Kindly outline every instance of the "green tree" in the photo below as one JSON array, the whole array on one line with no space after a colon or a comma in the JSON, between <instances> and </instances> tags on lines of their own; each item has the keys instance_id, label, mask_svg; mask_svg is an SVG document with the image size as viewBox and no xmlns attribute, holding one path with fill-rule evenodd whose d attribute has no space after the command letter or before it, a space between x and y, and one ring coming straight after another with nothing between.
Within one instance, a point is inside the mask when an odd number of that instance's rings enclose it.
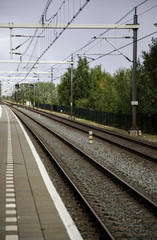
<instances>
[{"instance_id":1,"label":"green tree","mask_svg":"<svg viewBox=\"0 0 157 240\"><path fill-rule=\"evenodd\" d=\"M79 58L77 68L73 70L73 96L74 106L81 107L88 107L89 104L88 103L90 88L89 68L87 61L84 57L84 59ZM66 105L70 105L71 93L71 68L68 68L67 72L63 75L61 79L61 83L58 86L58 94L59 104Z\"/></svg>"},{"instance_id":2,"label":"green tree","mask_svg":"<svg viewBox=\"0 0 157 240\"><path fill-rule=\"evenodd\" d=\"M152 38L152 42L149 46L149 51L147 52L143 51L142 53L143 63L138 65L138 74L137 89L139 104L139 112L147 114L152 115L157 113L157 39Z\"/></svg>"},{"instance_id":3,"label":"green tree","mask_svg":"<svg viewBox=\"0 0 157 240\"><path fill-rule=\"evenodd\" d=\"M34 98L34 89L35 91L35 102L38 102L38 83L35 84L35 90L34 87L29 87L29 84L23 84L21 85L19 90L14 91L12 95L12 99L22 103L23 101L23 88L24 90L24 102L31 101L32 105L33 104ZM49 82L39 82L39 103L51 104L51 83ZM58 103L57 98L57 86L56 88L54 82L53 84L53 102L54 104Z\"/></svg>"},{"instance_id":4,"label":"green tree","mask_svg":"<svg viewBox=\"0 0 157 240\"><path fill-rule=\"evenodd\" d=\"M114 85L116 93L115 102L116 108L116 112L127 113L131 113L131 105L132 87L132 69L118 69L114 75Z\"/></svg>"},{"instance_id":5,"label":"green tree","mask_svg":"<svg viewBox=\"0 0 157 240\"><path fill-rule=\"evenodd\" d=\"M61 82L58 86L58 98L59 104L64 105L70 106L68 105L70 105L71 93L71 68L68 68L67 72L61 77Z\"/></svg>"},{"instance_id":6,"label":"green tree","mask_svg":"<svg viewBox=\"0 0 157 240\"><path fill-rule=\"evenodd\" d=\"M99 65L93 68L91 68L90 73L91 85L89 101L90 108L97 110L101 110L102 108L101 100L103 92L102 91L102 86L101 82L103 82L105 77L104 74L101 69L101 65Z\"/></svg>"},{"instance_id":7,"label":"green tree","mask_svg":"<svg viewBox=\"0 0 157 240\"><path fill-rule=\"evenodd\" d=\"M79 58L77 67L74 72L74 92L74 104L79 107L88 107L89 105L90 86L91 85L90 81L89 66L86 58Z\"/></svg>"},{"instance_id":8,"label":"green tree","mask_svg":"<svg viewBox=\"0 0 157 240\"><path fill-rule=\"evenodd\" d=\"M102 65L99 65L92 69L91 70L90 76L91 82L90 101L90 107L96 110L107 111L115 111L115 100L114 102L115 96L115 90L113 78L110 74L104 71L102 71L101 66Z\"/></svg>"}]
</instances>

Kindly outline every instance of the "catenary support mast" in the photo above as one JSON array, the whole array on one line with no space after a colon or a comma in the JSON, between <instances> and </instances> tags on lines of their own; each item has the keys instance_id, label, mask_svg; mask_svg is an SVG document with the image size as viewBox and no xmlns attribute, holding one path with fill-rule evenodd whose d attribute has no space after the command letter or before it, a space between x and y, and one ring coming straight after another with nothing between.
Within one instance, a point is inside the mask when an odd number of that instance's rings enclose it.
<instances>
[{"instance_id":1,"label":"catenary support mast","mask_svg":"<svg viewBox=\"0 0 157 240\"><path fill-rule=\"evenodd\" d=\"M138 105L136 89L137 75L137 29L134 28L133 31L133 73L132 90L132 103L131 101L132 107L132 126L130 132L131 135L138 135L139 133L137 125L137 105ZM135 7L134 24L137 24L138 21L137 10Z\"/></svg>"}]
</instances>

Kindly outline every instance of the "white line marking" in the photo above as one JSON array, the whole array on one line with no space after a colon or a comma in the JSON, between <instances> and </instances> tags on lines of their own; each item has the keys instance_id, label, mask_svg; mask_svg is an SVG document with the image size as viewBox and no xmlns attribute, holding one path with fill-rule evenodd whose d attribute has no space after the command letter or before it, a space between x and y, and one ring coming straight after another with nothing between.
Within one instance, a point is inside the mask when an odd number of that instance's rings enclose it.
<instances>
[{"instance_id":1,"label":"white line marking","mask_svg":"<svg viewBox=\"0 0 157 240\"><path fill-rule=\"evenodd\" d=\"M15 197L15 193L6 193L6 197Z\"/></svg>"},{"instance_id":2,"label":"white line marking","mask_svg":"<svg viewBox=\"0 0 157 240\"><path fill-rule=\"evenodd\" d=\"M13 170L8 170L7 169L6 174L12 174L13 176Z\"/></svg>"},{"instance_id":3,"label":"white line marking","mask_svg":"<svg viewBox=\"0 0 157 240\"><path fill-rule=\"evenodd\" d=\"M6 235L5 240L18 240L18 235Z\"/></svg>"},{"instance_id":4,"label":"white line marking","mask_svg":"<svg viewBox=\"0 0 157 240\"><path fill-rule=\"evenodd\" d=\"M7 226L6 227L6 231L17 231L17 226L12 225L14 226L9 225Z\"/></svg>"},{"instance_id":5,"label":"white line marking","mask_svg":"<svg viewBox=\"0 0 157 240\"><path fill-rule=\"evenodd\" d=\"M17 218L15 217L7 217L6 220L6 222L17 222Z\"/></svg>"},{"instance_id":6,"label":"white line marking","mask_svg":"<svg viewBox=\"0 0 157 240\"><path fill-rule=\"evenodd\" d=\"M6 177L13 177L13 174L6 174Z\"/></svg>"},{"instance_id":7,"label":"white line marking","mask_svg":"<svg viewBox=\"0 0 157 240\"><path fill-rule=\"evenodd\" d=\"M6 177L6 180L13 180L13 177Z\"/></svg>"},{"instance_id":8,"label":"white line marking","mask_svg":"<svg viewBox=\"0 0 157 240\"><path fill-rule=\"evenodd\" d=\"M16 210L6 210L6 215L16 215Z\"/></svg>"},{"instance_id":9,"label":"white line marking","mask_svg":"<svg viewBox=\"0 0 157 240\"><path fill-rule=\"evenodd\" d=\"M14 185L8 185L7 183L6 188L14 188Z\"/></svg>"},{"instance_id":10,"label":"white line marking","mask_svg":"<svg viewBox=\"0 0 157 240\"><path fill-rule=\"evenodd\" d=\"M12 147L11 130L9 116L7 110L5 109L7 115L8 125L8 145L7 160L6 179L6 215L11 215L16 214L16 210L8 210L8 208L16 208L16 204L15 195L14 190L15 192L13 177L13 164ZM17 217L13 217L9 216L11 217L6 217L6 223L9 223L9 226L6 225L6 231L17 231L17 225L13 226L10 225L10 223L14 223L14 225L17 221ZM7 235L6 233L5 239L8 240L18 240L18 235Z\"/></svg>"},{"instance_id":11,"label":"white line marking","mask_svg":"<svg viewBox=\"0 0 157 240\"><path fill-rule=\"evenodd\" d=\"M16 208L16 204L14 203L15 204L10 203L12 204L6 204L6 208Z\"/></svg>"},{"instance_id":12,"label":"white line marking","mask_svg":"<svg viewBox=\"0 0 157 240\"><path fill-rule=\"evenodd\" d=\"M6 198L6 202L13 202L11 203L15 202L15 198Z\"/></svg>"},{"instance_id":13,"label":"white line marking","mask_svg":"<svg viewBox=\"0 0 157 240\"><path fill-rule=\"evenodd\" d=\"M14 189L6 189L6 192L14 192Z\"/></svg>"},{"instance_id":14,"label":"white line marking","mask_svg":"<svg viewBox=\"0 0 157 240\"><path fill-rule=\"evenodd\" d=\"M8 170L7 169L6 174L13 174L13 170Z\"/></svg>"}]
</instances>

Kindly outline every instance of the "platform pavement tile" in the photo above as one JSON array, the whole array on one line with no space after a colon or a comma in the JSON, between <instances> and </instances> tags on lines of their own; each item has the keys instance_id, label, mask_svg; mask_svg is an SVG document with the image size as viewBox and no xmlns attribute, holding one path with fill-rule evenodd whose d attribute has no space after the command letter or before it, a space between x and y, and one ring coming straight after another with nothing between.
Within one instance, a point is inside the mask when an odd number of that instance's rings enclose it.
<instances>
[{"instance_id":1,"label":"platform pavement tile","mask_svg":"<svg viewBox=\"0 0 157 240\"><path fill-rule=\"evenodd\" d=\"M14 169L15 179L22 179L24 181L28 180L27 179L27 173L25 168L25 164L24 166L20 166L14 165Z\"/></svg>"},{"instance_id":2,"label":"platform pavement tile","mask_svg":"<svg viewBox=\"0 0 157 240\"><path fill-rule=\"evenodd\" d=\"M58 212L54 211L49 212L39 211L40 219L43 220L49 220L53 221L53 220L58 218L59 220L60 218Z\"/></svg>"},{"instance_id":3,"label":"platform pavement tile","mask_svg":"<svg viewBox=\"0 0 157 240\"><path fill-rule=\"evenodd\" d=\"M25 217L20 217L19 215L18 224L21 225L29 225L30 224L35 225L39 225L39 221L38 216L34 217L33 216Z\"/></svg>"},{"instance_id":4,"label":"platform pavement tile","mask_svg":"<svg viewBox=\"0 0 157 240\"><path fill-rule=\"evenodd\" d=\"M16 201L18 209L20 210L23 209L21 208L26 209L27 207L28 211L33 211L31 210L35 209L35 205L33 199L31 198L25 198L21 197L19 200L17 196L16 197Z\"/></svg>"},{"instance_id":5,"label":"platform pavement tile","mask_svg":"<svg viewBox=\"0 0 157 240\"><path fill-rule=\"evenodd\" d=\"M5 226L5 214L3 217L1 215L0 219L0 230L4 228L2 227Z\"/></svg>"},{"instance_id":6,"label":"platform pavement tile","mask_svg":"<svg viewBox=\"0 0 157 240\"><path fill-rule=\"evenodd\" d=\"M16 199L17 203L21 204L19 203L22 202L27 202L25 201L29 202L32 201L32 197L31 193L27 192L28 193L17 193L15 190L16 195Z\"/></svg>"},{"instance_id":7,"label":"platform pavement tile","mask_svg":"<svg viewBox=\"0 0 157 240\"><path fill-rule=\"evenodd\" d=\"M22 195L19 199L18 196L16 196L17 209L18 208L20 210L25 209L27 208L29 212L34 210L36 209L32 196L30 197L22 197Z\"/></svg>"},{"instance_id":8,"label":"platform pavement tile","mask_svg":"<svg viewBox=\"0 0 157 240\"><path fill-rule=\"evenodd\" d=\"M0 209L3 209L5 207L6 199L5 192L2 197L0 195ZM1 192L0 192L1 194L3 193Z\"/></svg>"},{"instance_id":9,"label":"platform pavement tile","mask_svg":"<svg viewBox=\"0 0 157 240\"><path fill-rule=\"evenodd\" d=\"M29 173L28 174L31 182L35 184L39 185L38 181L37 180L42 178L39 171L38 170L36 165L36 168L32 169L29 169ZM44 184L43 182L42 185Z\"/></svg>"},{"instance_id":10,"label":"platform pavement tile","mask_svg":"<svg viewBox=\"0 0 157 240\"><path fill-rule=\"evenodd\" d=\"M29 186L23 186L25 185L21 186L23 185L19 186L15 183L15 190L16 194L20 195L21 194L28 194L32 195L32 194L31 190Z\"/></svg>"},{"instance_id":11,"label":"platform pavement tile","mask_svg":"<svg viewBox=\"0 0 157 240\"><path fill-rule=\"evenodd\" d=\"M1 182L0 186L1 198L3 196L3 192L5 192L6 188L6 184L5 186L6 182L6 178L2 178L4 179L0 178L0 184ZM3 183L3 184L2 185L2 183Z\"/></svg>"},{"instance_id":12,"label":"platform pavement tile","mask_svg":"<svg viewBox=\"0 0 157 240\"><path fill-rule=\"evenodd\" d=\"M33 200L32 202L32 198L29 202L26 198L25 201L23 198L24 201L23 202L19 201L16 200L17 205L17 209L19 209L20 211L21 208L26 209L27 207L28 211L31 211L35 209L35 206Z\"/></svg>"},{"instance_id":13,"label":"platform pavement tile","mask_svg":"<svg viewBox=\"0 0 157 240\"><path fill-rule=\"evenodd\" d=\"M16 234L12 235L7 235L5 236L5 240L18 240L18 235L14 235Z\"/></svg>"},{"instance_id":14,"label":"platform pavement tile","mask_svg":"<svg viewBox=\"0 0 157 240\"><path fill-rule=\"evenodd\" d=\"M44 240L44 238L42 237L38 238L40 237L32 237L34 238L30 237L32 238L26 237L22 237L21 239L21 236L19 240ZM51 240L52 240L52 239L51 238Z\"/></svg>"},{"instance_id":15,"label":"platform pavement tile","mask_svg":"<svg viewBox=\"0 0 157 240\"><path fill-rule=\"evenodd\" d=\"M51 198L47 193L47 192L37 190L37 191L34 192L34 196L36 200L36 201L40 201L38 200L40 197L41 201L48 201L52 202Z\"/></svg>"},{"instance_id":16,"label":"platform pavement tile","mask_svg":"<svg viewBox=\"0 0 157 240\"><path fill-rule=\"evenodd\" d=\"M3 221L5 217L5 203L3 207L3 205L0 205L0 224L2 220ZM1 207L2 207L2 208L1 209Z\"/></svg>"},{"instance_id":17,"label":"platform pavement tile","mask_svg":"<svg viewBox=\"0 0 157 240\"><path fill-rule=\"evenodd\" d=\"M32 197L32 196L31 192L27 192L29 191L25 192L21 193L23 192L18 193L20 192L17 193L17 191L15 191L17 200L18 202L22 202L23 200L27 201L31 201Z\"/></svg>"},{"instance_id":18,"label":"platform pavement tile","mask_svg":"<svg viewBox=\"0 0 157 240\"><path fill-rule=\"evenodd\" d=\"M53 202L51 197L46 193L42 191L40 192L39 190L35 190L34 193L34 197L37 203L42 202L46 202L45 201L48 203L49 201L49 205L53 203L51 202ZM40 200L41 198L41 201Z\"/></svg>"},{"instance_id":19,"label":"platform pavement tile","mask_svg":"<svg viewBox=\"0 0 157 240\"><path fill-rule=\"evenodd\" d=\"M20 167L16 165L14 165L14 169L15 179L20 179L24 181L27 180L27 174L25 168L24 170L24 166L22 167Z\"/></svg>"},{"instance_id":20,"label":"platform pavement tile","mask_svg":"<svg viewBox=\"0 0 157 240\"><path fill-rule=\"evenodd\" d=\"M21 172L19 176L19 171L21 171L21 169L18 169L17 172L14 168L14 181L15 181L17 186L21 186L25 184L27 184L29 186L28 180L27 179L27 175L26 174Z\"/></svg>"},{"instance_id":21,"label":"platform pavement tile","mask_svg":"<svg viewBox=\"0 0 157 240\"><path fill-rule=\"evenodd\" d=\"M41 215L48 215L46 216L54 214L59 215L55 213L57 213L57 211L54 206L54 205L47 207L49 206L43 205L37 205L38 213Z\"/></svg>"},{"instance_id":22,"label":"platform pavement tile","mask_svg":"<svg viewBox=\"0 0 157 240\"><path fill-rule=\"evenodd\" d=\"M35 210L31 211L27 211L29 210L27 208L19 210L17 208L17 215L22 218L29 217L34 217L32 216L36 215L36 211Z\"/></svg>"},{"instance_id":23,"label":"platform pavement tile","mask_svg":"<svg viewBox=\"0 0 157 240\"><path fill-rule=\"evenodd\" d=\"M33 228L26 228L24 225L21 230L20 228L19 231L19 239L24 238L29 238L27 239L31 238L29 239L34 238L42 238L43 236L43 231L42 233L41 229L35 227Z\"/></svg>"},{"instance_id":24,"label":"platform pavement tile","mask_svg":"<svg viewBox=\"0 0 157 240\"><path fill-rule=\"evenodd\" d=\"M67 234L66 230L62 230L61 232L61 228L57 228L56 226L52 225L49 227L47 227L43 226L44 234L54 235L54 234L59 236L63 235L65 237Z\"/></svg>"},{"instance_id":25,"label":"platform pavement tile","mask_svg":"<svg viewBox=\"0 0 157 240\"><path fill-rule=\"evenodd\" d=\"M22 193L16 194L16 201L18 202L19 206L21 206L21 204L26 205L26 206L30 204L33 205L34 201L33 200L33 195L32 197L31 193L28 192L27 194L24 193L23 195ZM16 191L14 192L16 193Z\"/></svg>"},{"instance_id":26,"label":"platform pavement tile","mask_svg":"<svg viewBox=\"0 0 157 240\"><path fill-rule=\"evenodd\" d=\"M21 211L17 211L17 217L18 215L20 221L20 219L29 218L34 218L32 217L37 216L36 211L27 212L29 211L26 209L25 209Z\"/></svg>"},{"instance_id":27,"label":"platform pavement tile","mask_svg":"<svg viewBox=\"0 0 157 240\"><path fill-rule=\"evenodd\" d=\"M53 203L51 199L51 202L50 199L45 199L45 197L43 201L43 199L40 200L36 199L36 206L42 209L51 209L53 207Z\"/></svg>"},{"instance_id":28,"label":"platform pavement tile","mask_svg":"<svg viewBox=\"0 0 157 240\"><path fill-rule=\"evenodd\" d=\"M59 232L61 231L62 228L63 230L63 223L62 222L58 222L58 220L56 223L56 220L49 221L45 220L41 220L42 229L43 228L47 230L52 231L52 229Z\"/></svg>"},{"instance_id":29,"label":"platform pavement tile","mask_svg":"<svg viewBox=\"0 0 157 240\"><path fill-rule=\"evenodd\" d=\"M60 218L58 212L57 213L55 208L54 211L43 211L39 209L39 212L38 212L40 216L40 218L44 220L44 219L48 219L46 220L50 219L53 220L55 218L59 217L60 220Z\"/></svg>"},{"instance_id":30,"label":"platform pavement tile","mask_svg":"<svg viewBox=\"0 0 157 240\"><path fill-rule=\"evenodd\" d=\"M23 174L22 176L17 175L20 173L17 172L17 174L14 170L14 180L15 182L17 187L21 186L21 189L23 185L24 187L26 185L29 189L29 183L27 178L28 177ZM22 171L20 169L18 171Z\"/></svg>"},{"instance_id":31,"label":"platform pavement tile","mask_svg":"<svg viewBox=\"0 0 157 240\"><path fill-rule=\"evenodd\" d=\"M67 233L65 236L65 233L61 233L61 232L58 234L53 233L52 235L52 233L48 233L44 232L45 240L53 240L51 239L56 240L64 240L62 239L66 240L70 240L70 238L69 238Z\"/></svg>"},{"instance_id":32,"label":"platform pavement tile","mask_svg":"<svg viewBox=\"0 0 157 240\"><path fill-rule=\"evenodd\" d=\"M32 222L20 222L19 220L18 225L19 231L23 231L21 232L25 231L36 232L34 231L38 232L39 231L40 232L41 231L41 227L39 222L37 222L35 221L32 225Z\"/></svg>"},{"instance_id":33,"label":"platform pavement tile","mask_svg":"<svg viewBox=\"0 0 157 240\"><path fill-rule=\"evenodd\" d=\"M27 174L24 162L25 161L21 162L16 162L15 159L13 165L14 163L14 172L15 172L17 177L22 177L22 178L27 176Z\"/></svg>"},{"instance_id":34,"label":"platform pavement tile","mask_svg":"<svg viewBox=\"0 0 157 240\"><path fill-rule=\"evenodd\" d=\"M0 230L0 239L5 239L6 231L5 233L5 228L4 226L4 230Z\"/></svg>"}]
</instances>

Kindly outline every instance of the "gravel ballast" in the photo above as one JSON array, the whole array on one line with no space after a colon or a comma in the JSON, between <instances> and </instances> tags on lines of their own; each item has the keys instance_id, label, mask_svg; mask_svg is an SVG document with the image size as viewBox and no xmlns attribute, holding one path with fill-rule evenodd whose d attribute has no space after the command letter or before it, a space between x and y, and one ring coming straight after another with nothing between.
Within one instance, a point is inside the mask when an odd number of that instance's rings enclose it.
<instances>
[{"instance_id":1,"label":"gravel ballast","mask_svg":"<svg viewBox=\"0 0 157 240\"><path fill-rule=\"evenodd\" d=\"M136 155L109 143L100 140L96 138L93 139L93 143L89 144L89 138L88 134L82 133L81 132L57 122L49 119L38 114L29 111L25 109L21 109L21 111L25 112L35 119L43 123L53 130L61 135L88 154L103 165L108 168L116 174L121 177L131 185L135 187L135 188L148 196L152 201L157 202L157 164L149 160Z\"/></svg>"}]
</instances>

